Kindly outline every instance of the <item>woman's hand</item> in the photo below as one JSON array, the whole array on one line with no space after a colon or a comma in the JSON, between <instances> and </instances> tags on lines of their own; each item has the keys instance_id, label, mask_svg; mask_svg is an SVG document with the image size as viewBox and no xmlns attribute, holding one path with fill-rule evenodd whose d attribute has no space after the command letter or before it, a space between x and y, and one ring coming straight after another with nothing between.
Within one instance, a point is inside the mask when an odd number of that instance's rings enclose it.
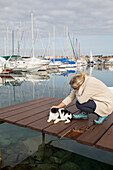
<instances>
[{"instance_id":1,"label":"woman's hand","mask_svg":"<svg viewBox=\"0 0 113 170\"><path fill-rule=\"evenodd\" d=\"M51 109L54 108L60 108L57 106L52 106Z\"/></svg>"}]
</instances>

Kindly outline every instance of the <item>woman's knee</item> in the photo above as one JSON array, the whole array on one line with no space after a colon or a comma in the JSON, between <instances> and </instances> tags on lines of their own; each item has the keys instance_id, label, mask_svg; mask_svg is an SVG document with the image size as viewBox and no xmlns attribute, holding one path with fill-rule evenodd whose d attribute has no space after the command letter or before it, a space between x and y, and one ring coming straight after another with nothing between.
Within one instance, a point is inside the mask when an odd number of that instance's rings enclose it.
<instances>
[{"instance_id":1,"label":"woman's knee","mask_svg":"<svg viewBox=\"0 0 113 170\"><path fill-rule=\"evenodd\" d=\"M80 109L80 105L81 105L77 99L76 103L76 107L79 109Z\"/></svg>"}]
</instances>

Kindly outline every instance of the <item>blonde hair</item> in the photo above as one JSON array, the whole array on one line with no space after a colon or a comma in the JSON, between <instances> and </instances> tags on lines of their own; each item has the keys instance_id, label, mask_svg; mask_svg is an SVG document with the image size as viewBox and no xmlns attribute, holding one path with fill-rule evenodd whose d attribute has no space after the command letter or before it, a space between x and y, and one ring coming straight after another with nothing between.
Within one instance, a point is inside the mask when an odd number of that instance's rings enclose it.
<instances>
[{"instance_id":1,"label":"blonde hair","mask_svg":"<svg viewBox=\"0 0 113 170\"><path fill-rule=\"evenodd\" d=\"M81 73L79 74L77 74L72 77L69 83L70 84L72 88L76 89L77 88L84 82L85 78L85 76L89 76L89 74L84 72L84 73L79 72Z\"/></svg>"}]
</instances>

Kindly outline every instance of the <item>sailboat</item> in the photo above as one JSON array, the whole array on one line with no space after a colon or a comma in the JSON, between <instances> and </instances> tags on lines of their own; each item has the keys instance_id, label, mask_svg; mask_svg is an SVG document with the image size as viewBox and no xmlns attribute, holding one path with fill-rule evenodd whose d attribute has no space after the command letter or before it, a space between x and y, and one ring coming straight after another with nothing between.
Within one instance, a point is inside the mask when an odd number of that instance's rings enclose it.
<instances>
[{"instance_id":1,"label":"sailboat","mask_svg":"<svg viewBox=\"0 0 113 170\"><path fill-rule=\"evenodd\" d=\"M48 65L48 60L43 60L35 57L34 54L34 41L33 26L33 12L31 12L31 18L32 30L31 28L32 32L32 57L28 58L29 59L25 59L21 57L20 57L14 61L14 60L12 61L11 59L12 57L8 60L10 63L14 65L13 71L14 70L29 71L29 72L32 71L36 70L35 71L42 67L42 66L47 65Z\"/></svg>"},{"instance_id":2,"label":"sailboat","mask_svg":"<svg viewBox=\"0 0 113 170\"><path fill-rule=\"evenodd\" d=\"M45 60L37 58L34 56L34 37L33 22L33 12L31 12L31 17L32 31L32 57L26 60L24 60L27 64L27 65L26 69L25 67L26 71L31 71L35 70L35 71L42 67L42 66L47 65L48 65L48 60Z\"/></svg>"}]
</instances>

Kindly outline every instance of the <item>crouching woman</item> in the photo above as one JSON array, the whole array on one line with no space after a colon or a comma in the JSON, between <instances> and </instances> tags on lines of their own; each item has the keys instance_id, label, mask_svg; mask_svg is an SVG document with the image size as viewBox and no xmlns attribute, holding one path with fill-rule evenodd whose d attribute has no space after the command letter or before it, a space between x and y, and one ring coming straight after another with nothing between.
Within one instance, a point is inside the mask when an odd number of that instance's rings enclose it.
<instances>
[{"instance_id":1,"label":"crouching woman","mask_svg":"<svg viewBox=\"0 0 113 170\"><path fill-rule=\"evenodd\" d=\"M81 74L76 74L76 75L72 77L69 83L71 86L73 90L71 91L70 95L65 98L58 106L52 106L55 107L60 108L65 106L71 103L75 98L75 96L77 100L76 103L76 107L81 111L77 114L75 114L73 115L75 119L86 118L88 118L88 114L93 113L98 115L98 118L95 120L93 121L97 124L101 124L104 120L109 115L113 112L113 94L105 84L101 81L91 76L90 76L86 73L79 73Z\"/></svg>"}]
</instances>

